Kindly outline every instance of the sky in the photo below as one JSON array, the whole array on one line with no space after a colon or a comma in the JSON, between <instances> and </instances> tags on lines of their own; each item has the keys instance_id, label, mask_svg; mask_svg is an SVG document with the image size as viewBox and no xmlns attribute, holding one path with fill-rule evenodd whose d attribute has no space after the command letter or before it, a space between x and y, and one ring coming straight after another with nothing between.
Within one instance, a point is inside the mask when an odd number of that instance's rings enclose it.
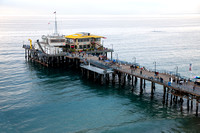
<instances>
[{"instance_id":1,"label":"sky","mask_svg":"<svg viewBox=\"0 0 200 133\"><path fill-rule=\"evenodd\" d=\"M46 15L51 14L55 11L61 15L142 15L140 14L145 15L151 14L155 15L166 14L200 14L200 0L0 0L0 15Z\"/></svg>"}]
</instances>

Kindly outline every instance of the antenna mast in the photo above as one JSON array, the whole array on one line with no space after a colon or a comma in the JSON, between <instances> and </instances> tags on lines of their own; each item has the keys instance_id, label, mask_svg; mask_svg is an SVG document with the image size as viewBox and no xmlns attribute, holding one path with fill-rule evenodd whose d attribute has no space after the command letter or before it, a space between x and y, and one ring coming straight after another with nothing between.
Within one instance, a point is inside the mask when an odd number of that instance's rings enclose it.
<instances>
[{"instance_id":1,"label":"antenna mast","mask_svg":"<svg viewBox=\"0 0 200 133\"><path fill-rule=\"evenodd\" d=\"M54 12L55 16L55 33L53 34L57 35L58 33L57 28L57 24L56 15L56 11Z\"/></svg>"}]
</instances>

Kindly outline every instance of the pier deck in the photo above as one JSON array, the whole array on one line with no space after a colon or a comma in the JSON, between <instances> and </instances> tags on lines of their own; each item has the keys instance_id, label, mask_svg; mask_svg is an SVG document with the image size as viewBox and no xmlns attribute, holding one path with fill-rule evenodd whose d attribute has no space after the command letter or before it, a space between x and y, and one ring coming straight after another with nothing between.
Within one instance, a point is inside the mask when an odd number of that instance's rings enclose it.
<instances>
[{"instance_id":1,"label":"pier deck","mask_svg":"<svg viewBox=\"0 0 200 133\"><path fill-rule=\"evenodd\" d=\"M168 85L169 79L170 78L174 78L176 77L165 73L160 73L156 76L155 77L155 72L150 71L146 70L143 70L139 68L137 68L134 70L133 71L130 67L130 65L120 65L117 63L115 64L110 65L110 68L112 68L117 71L131 75L136 76L140 78L142 78L149 81L154 82L158 84L163 85L167 87L175 89L184 91L185 92L190 93L198 97L200 96L200 86L194 84L194 82L188 81L182 83L172 82L170 86ZM95 56L94 56L87 57L87 60L94 60L100 62L105 65L107 65L108 64L103 61L98 59L99 58ZM160 79L161 77L163 80L162 82ZM195 86L195 89L192 88Z\"/></svg>"},{"instance_id":2,"label":"pier deck","mask_svg":"<svg viewBox=\"0 0 200 133\"><path fill-rule=\"evenodd\" d=\"M95 72L99 74L109 74L113 72L114 71L108 70L110 71L107 71L103 69L99 68L89 65L81 65L80 67L91 71L94 72Z\"/></svg>"},{"instance_id":3,"label":"pier deck","mask_svg":"<svg viewBox=\"0 0 200 133\"><path fill-rule=\"evenodd\" d=\"M189 112L189 104L193 109L193 102L195 99L196 107L196 114L198 117L198 105L200 98L200 86L189 80L185 79L181 81L180 80L179 76L168 73L160 73L155 75L155 71L153 71L143 68L134 68L129 65L125 64L117 63L118 61L114 63L110 61L104 61L99 59L99 57L86 54L82 53L76 53L74 54L70 53L66 53L51 55L46 54L24 46L25 50L25 57L28 57L28 59L35 61L45 66L49 67L66 66L72 66L77 69L81 68L82 75L87 75L87 79L93 78L95 82L100 81L102 85L106 79L106 83L109 83L110 80L114 84L118 79L118 84L125 85L127 80L128 81L132 80L132 85L136 85L138 78L140 79L140 93L143 93L143 89L145 88L145 81L151 82L151 96L153 96L155 89L155 83L163 86L163 105L164 103L168 104L168 95L171 94L170 104L172 104L172 100L176 105L178 102L178 98L180 98L179 102L180 102L182 108L183 102L184 97L187 101L187 108ZM110 52L108 51L98 51L101 53L106 52ZM83 63L86 65L79 65ZM109 51L112 52L114 51Z\"/></svg>"}]
</instances>

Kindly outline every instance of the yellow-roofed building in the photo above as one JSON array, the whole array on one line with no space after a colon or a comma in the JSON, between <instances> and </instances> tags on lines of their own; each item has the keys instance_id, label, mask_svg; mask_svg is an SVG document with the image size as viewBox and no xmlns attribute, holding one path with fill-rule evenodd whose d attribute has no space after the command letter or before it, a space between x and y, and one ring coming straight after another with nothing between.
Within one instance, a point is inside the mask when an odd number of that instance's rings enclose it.
<instances>
[{"instance_id":1,"label":"yellow-roofed building","mask_svg":"<svg viewBox=\"0 0 200 133\"><path fill-rule=\"evenodd\" d=\"M82 33L78 33L70 35L65 36L66 40L66 47L70 49L74 49L78 51L79 50L97 49L101 48L102 47L101 42L101 38L105 38L102 36L94 35L89 33L81 32Z\"/></svg>"}]
</instances>

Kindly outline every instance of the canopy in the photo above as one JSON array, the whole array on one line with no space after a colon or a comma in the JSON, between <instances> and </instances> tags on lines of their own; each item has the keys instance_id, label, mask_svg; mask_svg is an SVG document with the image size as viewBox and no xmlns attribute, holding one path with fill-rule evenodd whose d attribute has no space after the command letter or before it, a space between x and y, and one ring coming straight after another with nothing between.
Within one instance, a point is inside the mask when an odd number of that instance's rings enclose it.
<instances>
[{"instance_id":1,"label":"canopy","mask_svg":"<svg viewBox=\"0 0 200 133\"><path fill-rule=\"evenodd\" d=\"M199 79L200 79L200 76L196 76L192 78Z\"/></svg>"},{"instance_id":2,"label":"canopy","mask_svg":"<svg viewBox=\"0 0 200 133\"><path fill-rule=\"evenodd\" d=\"M65 36L65 38L77 39L81 38L79 39L84 38L105 38L103 36L93 35L89 33L78 33L74 34Z\"/></svg>"}]
</instances>

